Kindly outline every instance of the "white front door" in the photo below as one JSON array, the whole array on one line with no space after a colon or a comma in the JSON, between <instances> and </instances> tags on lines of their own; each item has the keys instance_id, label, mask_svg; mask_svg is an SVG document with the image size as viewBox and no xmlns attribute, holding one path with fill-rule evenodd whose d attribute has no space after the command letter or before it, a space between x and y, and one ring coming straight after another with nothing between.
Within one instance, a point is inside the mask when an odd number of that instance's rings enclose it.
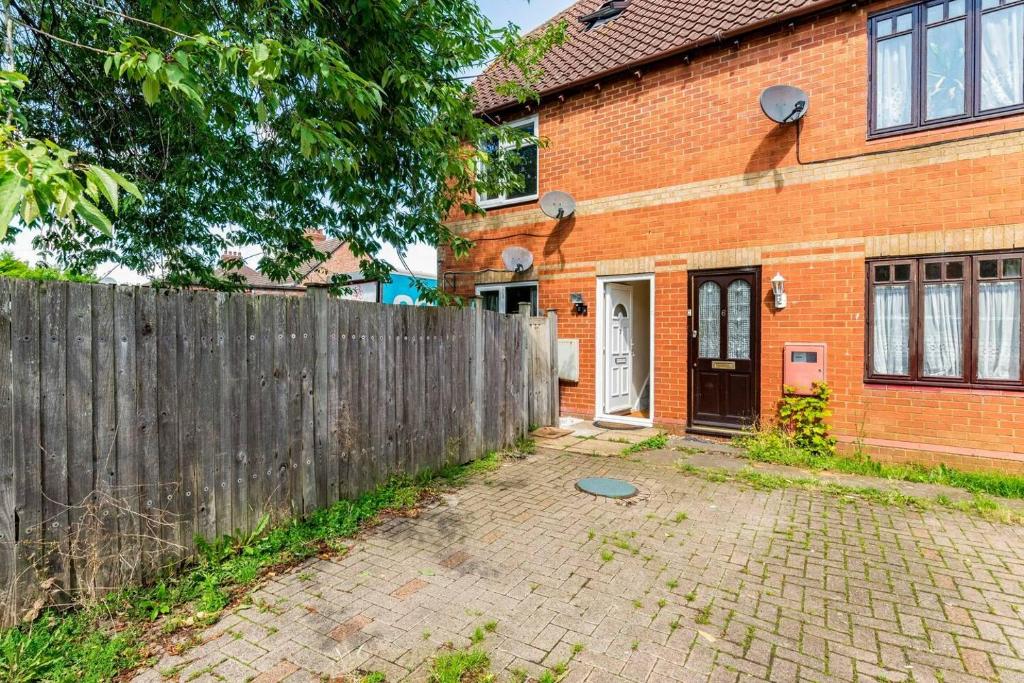
<instances>
[{"instance_id":1,"label":"white front door","mask_svg":"<svg viewBox=\"0 0 1024 683\"><path fill-rule=\"evenodd\" d=\"M611 414L630 409L632 402L631 390L633 366L632 339L632 286L616 284L606 284L606 293L605 377L606 395L605 413Z\"/></svg>"}]
</instances>

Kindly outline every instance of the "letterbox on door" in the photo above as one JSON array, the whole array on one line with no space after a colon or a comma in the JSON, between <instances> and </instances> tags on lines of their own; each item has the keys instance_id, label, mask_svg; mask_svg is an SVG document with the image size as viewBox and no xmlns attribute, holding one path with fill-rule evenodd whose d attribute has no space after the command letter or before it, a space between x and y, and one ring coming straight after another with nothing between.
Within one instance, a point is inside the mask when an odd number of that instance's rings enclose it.
<instances>
[{"instance_id":1,"label":"letterbox on door","mask_svg":"<svg viewBox=\"0 0 1024 683\"><path fill-rule=\"evenodd\" d=\"M826 344L807 344L787 343L784 347L784 358L783 377L784 385L791 388L799 395L811 395L813 391L813 383L826 381Z\"/></svg>"}]
</instances>

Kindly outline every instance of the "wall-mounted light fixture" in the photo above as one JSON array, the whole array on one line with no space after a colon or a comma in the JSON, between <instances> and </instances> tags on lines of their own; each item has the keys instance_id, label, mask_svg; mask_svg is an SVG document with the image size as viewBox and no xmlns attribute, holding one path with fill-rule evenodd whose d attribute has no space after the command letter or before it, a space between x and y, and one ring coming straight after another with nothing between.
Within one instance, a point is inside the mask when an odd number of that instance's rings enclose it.
<instances>
[{"instance_id":1,"label":"wall-mounted light fixture","mask_svg":"<svg viewBox=\"0 0 1024 683\"><path fill-rule=\"evenodd\" d=\"M583 316L588 314L588 307L584 300L582 293L570 293L570 300L573 306L573 310L574 314Z\"/></svg>"},{"instance_id":2,"label":"wall-mounted light fixture","mask_svg":"<svg viewBox=\"0 0 1024 683\"><path fill-rule=\"evenodd\" d=\"M779 272L772 278L771 283L775 299L774 306L776 310L781 310L786 308L788 304L788 300L785 291L785 279Z\"/></svg>"}]
</instances>

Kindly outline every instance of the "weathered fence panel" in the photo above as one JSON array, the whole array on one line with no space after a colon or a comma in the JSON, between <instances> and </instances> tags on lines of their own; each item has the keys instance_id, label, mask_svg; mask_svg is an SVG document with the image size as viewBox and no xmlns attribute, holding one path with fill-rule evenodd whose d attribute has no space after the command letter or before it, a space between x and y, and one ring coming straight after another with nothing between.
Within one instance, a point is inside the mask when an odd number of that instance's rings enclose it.
<instances>
[{"instance_id":1,"label":"weathered fence panel","mask_svg":"<svg viewBox=\"0 0 1024 683\"><path fill-rule=\"evenodd\" d=\"M529 424L539 426L558 426L560 411L559 382L557 360L558 349L557 334L557 316L552 310L546 317L533 317L528 319L528 338L526 342L529 352L528 369L529 377L526 384L528 388Z\"/></svg>"},{"instance_id":2,"label":"weathered fence panel","mask_svg":"<svg viewBox=\"0 0 1024 683\"><path fill-rule=\"evenodd\" d=\"M466 462L484 452L505 446L524 434L528 425L557 422L557 372L553 364L554 319L503 316L478 310L396 307L337 300L320 291L302 298L0 280L0 587L0 621L10 623L48 581L57 589L91 595L145 579L194 551L194 538L252 530L265 513L277 517L304 514L368 490L397 472L411 473L453 461Z\"/></svg>"}]
</instances>

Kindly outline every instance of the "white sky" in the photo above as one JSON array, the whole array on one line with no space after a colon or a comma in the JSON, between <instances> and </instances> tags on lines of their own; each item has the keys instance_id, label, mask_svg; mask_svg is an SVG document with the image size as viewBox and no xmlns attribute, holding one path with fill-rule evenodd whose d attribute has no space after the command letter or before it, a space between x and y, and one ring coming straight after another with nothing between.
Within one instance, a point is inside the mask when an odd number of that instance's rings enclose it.
<instances>
[{"instance_id":1,"label":"white sky","mask_svg":"<svg viewBox=\"0 0 1024 683\"><path fill-rule=\"evenodd\" d=\"M483 0L476 0L484 12L495 24L502 25L512 22L526 30L532 29L574 2L574 0ZM406 260L410 268L417 273L436 275L436 249L425 245L416 245L409 249ZM31 245L33 234L21 233L12 244L0 245L0 250L11 250L17 258L32 264L38 262L38 256ZM147 278L132 270L108 264L96 270L100 277L110 277L122 284L136 284L145 282ZM395 250L387 246L382 254L387 261L398 268L402 267ZM251 265L255 266L258 259L254 249L241 251Z\"/></svg>"}]
</instances>

